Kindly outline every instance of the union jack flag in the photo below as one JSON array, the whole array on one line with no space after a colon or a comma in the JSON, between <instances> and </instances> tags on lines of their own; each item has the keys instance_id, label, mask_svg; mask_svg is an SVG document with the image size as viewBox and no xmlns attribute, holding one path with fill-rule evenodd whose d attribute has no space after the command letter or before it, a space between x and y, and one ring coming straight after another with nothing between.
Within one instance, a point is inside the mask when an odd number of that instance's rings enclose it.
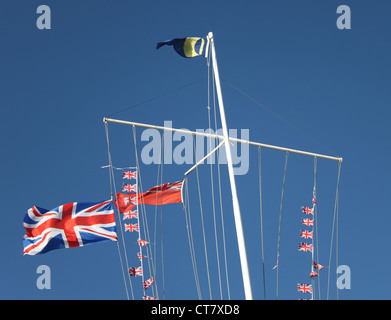
<instances>
[{"instance_id":1,"label":"union jack flag","mask_svg":"<svg viewBox=\"0 0 391 320\"><path fill-rule=\"evenodd\" d=\"M125 196L121 198L123 199L121 200L123 200L125 205L128 205L130 203L132 205L137 205L138 201L137 203L137 197Z\"/></svg>"},{"instance_id":2,"label":"union jack flag","mask_svg":"<svg viewBox=\"0 0 391 320\"><path fill-rule=\"evenodd\" d=\"M309 214L313 215L313 208L305 207L303 205L302 209L303 213L307 214L308 216Z\"/></svg>"},{"instance_id":3,"label":"union jack flag","mask_svg":"<svg viewBox=\"0 0 391 320\"><path fill-rule=\"evenodd\" d=\"M138 232L139 230L139 225L137 224L125 224L125 232L127 231L131 232L135 231Z\"/></svg>"},{"instance_id":4,"label":"union jack flag","mask_svg":"<svg viewBox=\"0 0 391 320\"><path fill-rule=\"evenodd\" d=\"M314 224L314 220L312 219L303 219L302 217L302 224L303 224L307 226L313 226Z\"/></svg>"},{"instance_id":5,"label":"union jack flag","mask_svg":"<svg viewBox=\"0 0 391 320\"><path fill-rule=\"evenodd\" d=\"M312 244L300 243L299 245L299 249L297 250L301 251L308 252L306 251L312 252L313 248L313 245Z\"/></svg>"},{"instance_id":6,"label":"union jack flag","mask_svg":"<svg viewBox=\"0 0 391 320\"><path fill-rule=\"evenodd\" d=\"M78 247L108 240L117 241L116 229L114 213L112 202L113 201L109 200L104 202L76 202L62 205L50 211L36 206L30 208L24 218L24 226L26 230L26 234L23 240L24 249L23 254L33 255L45 253L54 249L65 248Z\"/></svg>"},{"instance_id":7,"label":"union jack flag","mask_svg":"<svg viewBox=\"0 0 391 320\"><path fill-rule=\"evenodd\" d=\"M155 280L152 276L150 279L143 281L143 285L144 289L145 290L152 285L152 284Z\"/></svg>"},{"instance_id":8,"label":"union jack flag","mask_svg":"<svg viewBox=\"0 0 391 320\"><path fill-rule=\"evenodd\" d=\"M324 266L319 264L315 262L313 262L313 265L315 269L320 270L324 268Z\"/></svg>"},{"instance_id":9,"label":"union jack flag","mask_svg":"<svg viewBox=\"0 0 391 320\"><path fill-rule=\"evenodd\" d=\"M313 205L316 205L317 201L316 197L317 196L313 195L312 200Z\"/></svg>"},{"instance_id":10,"label":"union jack flag","mask_svg":"<svg viewBox=\"0 0 391 320\"><path fill-rule=\"evenodd\" d=\"M313 271L309 273L311 274L309 276L310 278L317 277L318 276L317 272Z\"/></svg>"},{"instance_id":11,"label":"union jack flag","mask_svg":"<svg viewBox=\"0 0 391 320\"><path fill-rule=\"evenodd\" d=\"M148 296L149 295L145 295L144 297L143 295L143 300L158 300L156 298Z\"/></svg>"},{"instance_id":12,"label":"union jack flag","mask_svg":"<svg viewBox=\"0 0 391 320\"><path fill-rule=\"evenodd\" d=\"M141 246L145 246L150 243L146 241L141 239L138 239L137 241L140 247Z\"/></svg>"},{"instance_id":13,"label":"union jack flag","mask_svg":"<svg viewBox=\"0 0 391 320\"><path fill-rule=\"evenodd\" d=\"M137 192L137 184L131 185L132 184L127 184L123 183L122 187L122 191L125 192Z\"/></svg>"},{"instance_id":14,"label":"union jack flag","mask_svg":"<svg viewBox=\"0 0 391 320\"><path fill-rule=\"evenodd\" d=\"M137 268L135 267L133 267L129 268L129 275L134 276L132 277L141 276L143 275L142 269L142 266L141 266Z\"/></svg>"},{"instance_id":15,"label":"union jack flag","mask_svg":"<svg viewBox=\"0 0 391 320\"><path fill-rule=\"evenodd\" d=\"M124 215L123 220L128 219L136 218L137 220L138 216L138 211L136 210L131 210L124 212Z\"/></svg>"},{"instance_id":16,"label":"union jack flag","mask_svg":"<svg viewBox=\"0 0 391 320\"><path fill-rule=\"evenodd\" d=\"M298 283L297 288L298 291L300 292L307 293L305 292L312 293L312 285L302 284Z\"/></svg>"},{"instance_id":17,"label":"union jack flag","mask_svg":"<svg viewBox=\"0 0 391 320\"><path fill-rule=\"evenodd\" d=\"M137 171L123 171L122 174L122 178L125 179L137 179Z\"/></svg>"},{"instance_id":18,"label":"union jack flag","mask_svg":"<svg viewBox=\"0 0 391 320\"><path fill-rule=\"evenodd\" d=\"M143 256L140 251L139 253L138 251L137 255L141 262L141 259L145 258L149 258L147 256Z\"/></svg>"},{"instance_id":19,"label":"union jack flag","mask_svg":"<svg viewBox=\"0 0 391 320\"><path fill-rule=\"evenodd\" d=\"M312 239L313 237L313 231L303 230L301 230L300 236L303 238L308 239L308 238Z\"/></svg>"}]
</instances>

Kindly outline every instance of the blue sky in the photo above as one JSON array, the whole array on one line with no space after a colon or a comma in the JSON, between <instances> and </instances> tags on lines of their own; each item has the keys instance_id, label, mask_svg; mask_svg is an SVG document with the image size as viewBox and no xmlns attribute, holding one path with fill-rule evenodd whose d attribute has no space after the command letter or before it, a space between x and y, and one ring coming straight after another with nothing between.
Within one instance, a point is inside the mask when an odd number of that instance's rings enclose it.
<instances>
[{"instance_id":1,"label":"blue sky","mask_svg":"<svg viewBox=\"0 0 391 320\"><path fill-rule=\"evenodd\" d=\"M31 256L22 256L23 218L27 209L35 205L49 209L68 202L105 200L111 198L108 171L100 168L108 162L103 118L157 96L161 97L116 114L113 118L160 125L167 119L177 128L207 129L207 68L204 58L184 59L167 46L155 51L156 42L176 37L205 36L210 30L214 33L228 128L249 129L250 140L343 157L340 189L338 243L338 263L351 268L351 290L338 290L339 299L389 299L390 274L383 269L390 264L389 214L388 210L390 141L389 127L390 109L390 4L386 1L196 1L150 1L146 3L131 1L16 1L4 3L0 14L1 46L0 101L3 122L0 127L2 216L0 251L2 255L0 299L126 299L117 247L113 242ZM288 163L282 215L279 281L279 299L295 299L306 297L296 292L296 283L308 282L309 255L298 253L301 206L310 204L313 184L313 158L290 154ZM164 290L166 299L197 299L190 259L182 205L163 206ZM272 270L276 258L278 219L285 153L263 149L262 155L265 244L266 291L268 299L276 299L276 273ZM250 166L247 175L236 177L255 299L263 299L258 187L257 148L250 148ZM317 171L320 263L328 266L337 171L337 163L319 158ZM231 299L244 299L226 168L221 166L227 239ZM219 299L211 213L210 168L202 165L200 173L214 299ZM136 162L131 128L109 124L114 166L134 166ZM196 178L193 174L189 187L195 230L197 258L203 299L209 298L204 261ZM338 30L336 8L343 4L351 6L352 30ZM36 9L43 3L51 8L52 30L38 30ZM164 165L164 182L180 180L191 165ZM42 264L51 268L51 290L41 290L36 287L37 269ZM154 186L157 180L157 166L141 165L144 189ZM129 233L124 236L132 265L137 262L135 236ZM234 89L229 82L293 125L288 125ZM330 299L336 299L335 248L331 268ZM161 256L158 252L157 259L159 297L163 298ZM328 269L321 271L321 299L326 297ZM154 207L148 207L152 230L155 216ZM140 140L142 129L137 129L139 152L144 145ZM161 250L159 230L156 243L157 252ZM134 285L141 295L141 284L138 278ZM194 82L191 86L169 93L173 90Z\"/></svg>"}]
</instances>

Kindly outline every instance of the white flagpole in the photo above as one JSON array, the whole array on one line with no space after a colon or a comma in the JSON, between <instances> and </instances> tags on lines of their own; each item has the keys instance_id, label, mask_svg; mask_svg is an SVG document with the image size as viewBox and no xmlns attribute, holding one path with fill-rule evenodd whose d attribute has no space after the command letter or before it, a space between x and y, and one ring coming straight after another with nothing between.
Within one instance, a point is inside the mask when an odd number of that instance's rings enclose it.
<instances>
[{"instance_id":1,"label":"white flagpole","mask_svg":"<svg viewBox=\"0 0 391 320\"><path fill-rule=\"evenodd\" d=\"M213 35L213 33L209 32L208 36L212 58L214 74L219 106L221 122L223 131L225 149L226 151L227 163L231 187L234 215L240 259L245 295L246 300L253 300L248 266L246 250L239 204L236 187L229 139L222 96L220 81L216 57Z\"/></svg>"}]
</instances>

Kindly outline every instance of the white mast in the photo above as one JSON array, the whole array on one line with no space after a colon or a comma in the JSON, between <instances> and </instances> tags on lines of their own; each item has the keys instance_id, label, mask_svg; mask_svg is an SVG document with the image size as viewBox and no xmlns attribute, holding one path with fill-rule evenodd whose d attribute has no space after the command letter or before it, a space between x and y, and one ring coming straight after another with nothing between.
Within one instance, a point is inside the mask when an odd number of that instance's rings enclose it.
<instances>
[{"instance_id":1,"label":"white mast","mask_svg":"<svg viewBox=\"0 0 391 320\"><path fill-rule=\"evenodd\" d=\"M214 71L216 88L218 99L223 136L180 129L175 129L171 127L163 127L159 126L107 118L102 119L105 123L109 122L129 125L148 128L153 128L159 130L165 130L175 132L179 132L183 134L188 134L223 140L217 147L184 174L187 175L207 158L213 154L224 144L225 146L228 169L231 188L234 216L239 252L245 295L246 300L253 300L248 266L246 250L242 224L240 209L237 193L234 173L230 145L230 141L283 151L299 154L342 162L342 158L287 148L260 143L229 137L226 121L222 95L219 75L214 44L213 33L209 32L207 36L207 43L205 57L207 57L209 47L212 55L213 71Z\"/></svg>"},{"instance_id":2,"label":"white mast","mask_svg":"<svg viewBox=\"0 0 391 320\"><path fill-rule=\"evenodd\" d=\"M227 127L224 108L219 75L214 44L213 33L209 31L208 38L208 42L210 42L210 48L212 56L213 68L214 71L216 88L218 99L221 121L223 132L229 176L231 187L233 207L236 230L241 266L244 288L246 300L253 300L248 266L246 250L239 204L237 194L235 179L232 160L230 144Z\"/></svg>"}]
</instances>

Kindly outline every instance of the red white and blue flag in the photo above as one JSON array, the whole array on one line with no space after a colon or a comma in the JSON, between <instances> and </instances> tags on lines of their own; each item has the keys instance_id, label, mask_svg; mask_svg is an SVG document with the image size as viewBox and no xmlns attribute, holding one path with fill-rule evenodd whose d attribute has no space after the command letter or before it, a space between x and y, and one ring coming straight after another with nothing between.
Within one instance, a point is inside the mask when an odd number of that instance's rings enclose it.
<instances>
[{"instance_id":1,"label":"red white and blue flag","mask_svg":"<svg viewBox=\"0 0 391 320\"><path fill-rule=\"evenodd\" d=\"M138 219L138 211L136 210L129 210L125 212L124 211L124 215L123 220L127 219L131 219L134 218Z\"/></svg>"},{"instance_id":2,"label":"red white and blue flag","mask_svg":"<svg viewBox=\"0 0 391 320\"><path fill-rule=\"evenodd\" d=\"M125 192L137 192L137 184L131 185L132 184L127 184L123 183L122 187L122 191Z\"/></svg>"},{"instance_id":3,"label":"red white and blue flag","mask_svg":"<svg viewBox=\"0 0 391 320\"><path fill-rule=\"evenodd\" d=\"M324 267L324 266L319 264L315 262L313 262L313 264L314 268L318 270L322 270Z\"/></svg>"},{"instance_id":4,"label":"red white and blue flag","mask_svg":"<svg viewBox=\"0 0 391 320\"><path fill-rule=\"evenodd\" d=\"M138 239L137 241L140 247L143 246L145 246L149 244L150 243L146 241L141 239Z\"/></svg>"},{"instance_id":5,"label":"red white and blue flag","mask_svg":"<svg viewBox=\"0 0 391 320\"><path fill-rule=\"evenodd\" d=\"M312 215L314 214L314 210L313 208L305 207L303 205L302 209L303 213L307 214L307 215L311 214Z\"/></svg>"},{"instance_id":6,"label":"red white and blue flag","mask_svg":"<svg viewBox=\"0 0 391 320\"><path fill-rule=\"evenodd\" d=\"M33 255L42 254L55 249L77 247L105 241L117 241L116 227L112 200L102 202L76 202L62 205L52 210L43 209L36 206L30 208L24 218L24 226L26 230L26 234L23 240L23 254Z\"/></svg>"},{"instance_id":7,"label":"red white and blue flag","mask_svg":"<svg viewBox=\"0 0 391 320\"><path fill-rule=\"evenodd\" d=\"M152 276L150 279L143 281L143 285L144 289L145 290L152 285L152 284L155 280Z\"/></svg>"},{"instance_id":8,"label":"red white and blue flag","mask_svg":"<svg viewBox=\"0 0 391 320\"><path fill-rule=\"evenodd\" d=\"M126 231L133 232L139 232L139 225L137 224L125 224L125 233Z\"/></svg>"},{"instance_id":9,"label":"red white and blue flag","mask_svg":"<svg viewBox=\"0 0 391 320\"><path fill-rule=\"evenodd\" d=\"M137 268L135 267L130 267L129 270L129 275L134 277L138 276L142 276L143 274L142 270L142 266L141 266Z\"/></svg>"},{"instance_id":10,"label":"red white and blue flag","mask_svg":"<svg viewBox=\"0 0 391 320\"><path fill-rule=\"evenodd\" d=\"M137 171L123 171L122 174L122 178L125 179L137 179Z\"/></svg>"},{"instance_id":11,"label":"red white and blue flag","mask_svg":"<svg viewBox=\"0 0 391 320\"><path fill-rule=\"evenodd\" d=\"M312 239L313 237L313 231L303 230L301 230L300 235L301 238L310 239L308 238Z\"/></svg>"},{"instance_id":12,"label":"red white and blue flag","mask_svg":"<svg viewBox=\"0 0 391 320\"><path fill-rule=\"evenodd\" d=\"M314 226L314 219L306 219L302 218L302 224L303 224L307 226Z\"/></svg>"},{"instance_id":13,"label":"red white and blue flag","mask_svg":"<svg viewBox=\"0 0 391 320\"><path fill-rule=\"evenodd\" d=\"M302 284L298 283L297 288L297 290L304 293L309 292L307 293L312 293L312 285Z\"/></svg>"},{"instance_id":14,"label":"red white and blue flag","mask_svg":"<svg viewBox=\"0 0 391 320\"><path fill-rule=\"evenodd\" d=\"M141 259L146 258L148 258L148 256L143 256L141 252L138 252L137 255L141 262Z\"/></svg>"},{"instance_id":15,"label":"red white and blue flag","mask_svg":"<svg viewBox=\"0 0 391 320\"><path fill-rule=\"evenodd\" d=\"M306 251L312 252L313 248L313 245L311 244L304 243L300 243L299 245L299 249L297 250L301 251L308 252Z\"/></svg>"}]
</instances>

